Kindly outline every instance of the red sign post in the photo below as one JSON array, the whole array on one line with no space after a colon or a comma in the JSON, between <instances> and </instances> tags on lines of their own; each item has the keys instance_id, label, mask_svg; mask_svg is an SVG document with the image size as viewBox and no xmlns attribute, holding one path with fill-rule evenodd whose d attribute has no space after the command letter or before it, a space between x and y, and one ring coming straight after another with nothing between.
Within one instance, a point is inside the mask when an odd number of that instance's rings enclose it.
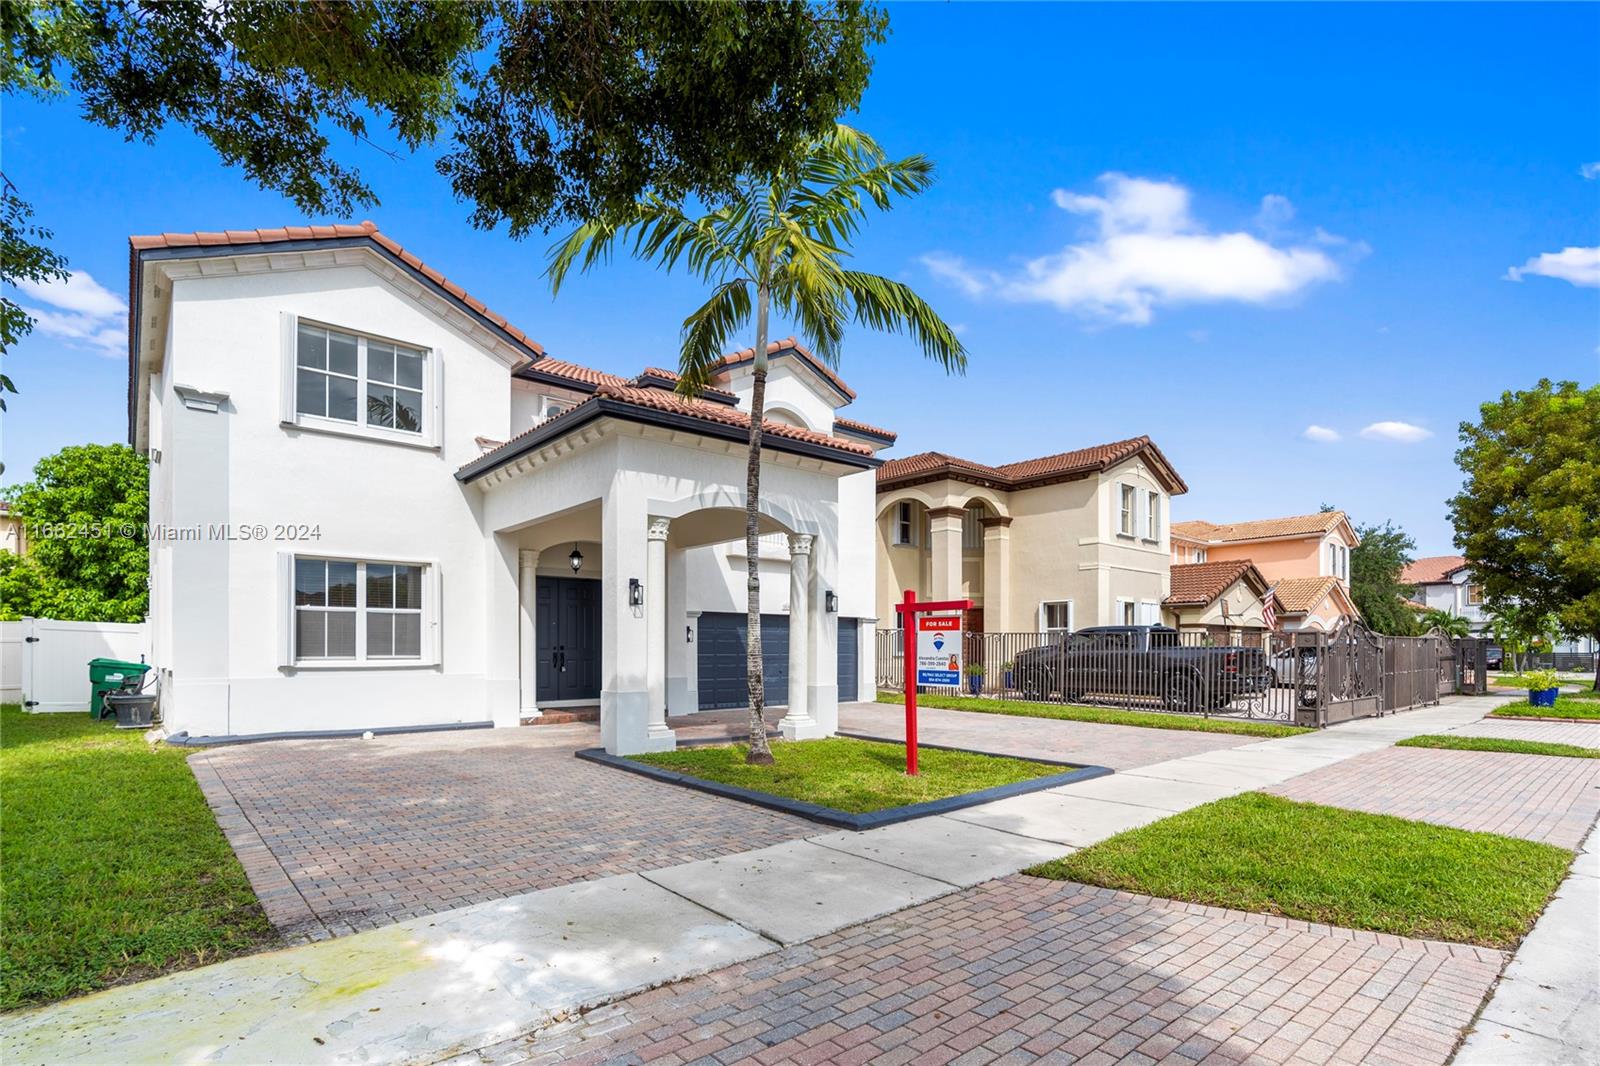
<instances>
[{"instance_id":1,"label":"red sign post","mask_svg":"<svg viewBox=\"0 0 1600 1066\"><path fill-rule=\"evenodd\" d=\"M895 605L896 612L900 614L904 645L903 650L905 673L905 701L906 773L910 776L918 775L917 740L918 638L919 622L931 623L927 627L960 632L960 619L956 618L953 626L944 623L944 619L919 619L919 616L941 612L964 611L972 609L972 600L932 601L917 601L914 590L905 590L902 603ZM961 681L958 670L953 685L959 687Z\"/></svg>"}]
</instances>

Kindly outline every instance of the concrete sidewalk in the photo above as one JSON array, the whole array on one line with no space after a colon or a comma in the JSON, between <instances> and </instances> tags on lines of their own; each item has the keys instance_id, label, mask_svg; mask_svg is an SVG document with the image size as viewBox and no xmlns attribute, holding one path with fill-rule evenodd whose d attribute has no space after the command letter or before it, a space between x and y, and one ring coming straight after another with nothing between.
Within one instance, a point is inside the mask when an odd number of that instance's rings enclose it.
<instances>
[{"instance_id":1,"label":"concrete sidewalk","mask_svg":"<svg viewBox=\"0 0 1600 1066\"><path fill-rule=\"evenodd\" d=\"M1122 774L861 833L826 832L750 852L513 896L338 939L225 962L11 1016L0 1022L0 1058L7 1062L433 1062L551 1024L572 1011L751 958L986 881L1211 800L1273 784L1415 734L1438 732L1477 720L1494 704L1479 698L1337 729L1174 759Z\"/></svg>"},{"instance_id":2,"label":"concrete sidewalk","mask_svg":"<svg viewBox=\"0 0 1600 1066\"><path fill-rule=\"evenodd\" d=\"M1517 952L1453 1062L1463 1066L1589 1066L1600 1061L1600 898L1600 856L1593 831L1560 889Z\"/></svg>"}]
</instances>

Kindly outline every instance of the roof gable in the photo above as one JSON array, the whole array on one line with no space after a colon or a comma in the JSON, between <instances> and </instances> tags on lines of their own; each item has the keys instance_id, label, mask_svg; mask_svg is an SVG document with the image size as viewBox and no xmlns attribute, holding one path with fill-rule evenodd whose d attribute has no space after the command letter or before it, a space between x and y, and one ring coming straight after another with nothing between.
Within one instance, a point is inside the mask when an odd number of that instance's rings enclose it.
<instances>
[{"instance_id":1,"label":"roof gable","mask_svg":"<svg viewBox=\"0 0 1600 1066\"><path fill-rule=\"evenodd\" d=\"M769 343L766 348L769 362L783 358L792 358L796 366L802 368L840 398L845 405L856 400L856 393L822 360L792 337ZM722 357L712 368L712 375L725 374L754 362L754 347L731 353Z\"/></svg>"},{"instance_id":2,"label":"roof gable","mask_svg":"<svg viewBox=\"0 0 1600 1066\"><path fill-rule=\"evenodd\" d=\"M1343 524L1349 531L1352 542L1357 542L1345 512L1334 510L1313 514L1218 524L1200 520L1188 520L1172 524L1171 532L1176 537L1201 543L1224 543L1309 536L1324 536Z\"/></svg>"},{"instance_id":3,"label":"roof gable","mask_svg":"<svg viewBox=\"0 0 1600 1066\"><path fill-rule=\"evenodd\" d=\"M1451 581L1453 575L1467 566L1464 556L1454 555L1417 558L1403 568L1400 577L1400 584L1413 585L1443 583Z\"/></svg>"},{"instance_id":4,"label":"roof gable","mask_svg":"<svg viewBox=\"0 0 1600 1066\"><path fill-rule=\"evenodd\" d=\"M1252 562L1246 559L1189 564L1178 564L1171 566L1171 592L1163 602L1170 606L1205 606L1214 601L1243 578L1256 595L1264 595L1268 587L1266 581Z\"/></svg>"},{"instance_id":5,"label":"roof gable","mask_svg":"<svg viewBox=\"0 0 1600 1066\"><path fill-rule=\"evenodd\" d=\"M1139 437L997 466L990 466L938 452L925 452L885 463L878 471L878 491L912 484L950 479L1008 491L1080 479L1109 469L1113 466L1141 455L1148 457L1159 480L1174 494L1186 492L1188 487L1148 436Z\"/></svg>"}]
</instances>

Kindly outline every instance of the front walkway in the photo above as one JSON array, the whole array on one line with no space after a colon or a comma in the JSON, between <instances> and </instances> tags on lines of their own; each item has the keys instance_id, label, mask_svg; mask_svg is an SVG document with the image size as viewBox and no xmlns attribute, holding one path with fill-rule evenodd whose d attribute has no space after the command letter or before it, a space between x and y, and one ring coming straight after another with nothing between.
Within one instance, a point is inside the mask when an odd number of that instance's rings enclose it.
<instances>
[{"instance_id":1,"label":"front walkway","mask_svg":"<svg viewBox=\"0 0 1600 1066\"><path fill-rule=\"evenodd\" d=\"M788 976L771 986L772 997L810 989L808 959L822 964L831 950L878 953L839 989L834 1022L813 1021L800 994L788 1015L729 1038L729 1045L776 1027L842 1027L856 1044L841 1057L827 1047L815 1060L866 1061L897 1038L866 1046L894 1030L907 1044L957 1018L970 1047L1051 1033L1067 1041L1111 1041L1128 1053L1155 1035L1177 1040L1174 1063L1228 1055L1201 1041L1248 1040L1257 1054L1327 1058L1325 1046L1346 1027L1343 1047L1374 1041L1367 1062L1440 1063L1500 965L1494 952L1328 929L1017 878L1014 871L1211 799L1276 783L1415 734L1475 722L1487 705L1482 700L1166 761L1125 773L863 833L824 833L753 851L537 891L319 943L234 960L8 1017L0 1022L0 1060L331 1062L335 1060L485 1062L475 1048L502 1058L538 1053L552 1026L588 1007L766 955ZM978 974L976 988L923 1015L910 1008L910 989ZM946 916L916 951L901 957L893 946L926 914ZM1056 983L1067 987L1053 1014L1032 1001ZM799 946L890 915L896 916L815 945ZM593 802L604 803L615 790L610 777ZM964 955L955 970L934 965ZM897 913L944 897L934 908Z\"/></svg>"}]
</instances>

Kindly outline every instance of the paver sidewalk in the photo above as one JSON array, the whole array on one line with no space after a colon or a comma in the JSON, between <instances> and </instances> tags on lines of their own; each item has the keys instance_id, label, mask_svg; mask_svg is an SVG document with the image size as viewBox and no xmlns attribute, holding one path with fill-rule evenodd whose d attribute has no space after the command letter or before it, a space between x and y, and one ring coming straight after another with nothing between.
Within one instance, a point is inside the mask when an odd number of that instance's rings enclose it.
<instances>
[{"instance_id":1,"label":"paver sidewalk","mask_svg":"<svg viewBox=\"0 0 1600 1066\"><path fill-rule=\"evenodd\" d=\"M1295 737L1174 759L1117 776L1149 782L1131 798L1088 792L1089 782L859 834L845 847L834 832L727 857L543 890L284 951L238 959L8 1017L0 1022L0 1056L5 1062L340 1061L356 1058L429 1062L548 1025L561 1014L803 941L1037 862L1051 848L1057 855L1212 798L1277 782L1417 733L1436 732L1478 718L1490 704L1478 700L1340 727L1340 732ZM937 848L943 856L934 866L917 857Z\"/></svg>"}]
</instances>

